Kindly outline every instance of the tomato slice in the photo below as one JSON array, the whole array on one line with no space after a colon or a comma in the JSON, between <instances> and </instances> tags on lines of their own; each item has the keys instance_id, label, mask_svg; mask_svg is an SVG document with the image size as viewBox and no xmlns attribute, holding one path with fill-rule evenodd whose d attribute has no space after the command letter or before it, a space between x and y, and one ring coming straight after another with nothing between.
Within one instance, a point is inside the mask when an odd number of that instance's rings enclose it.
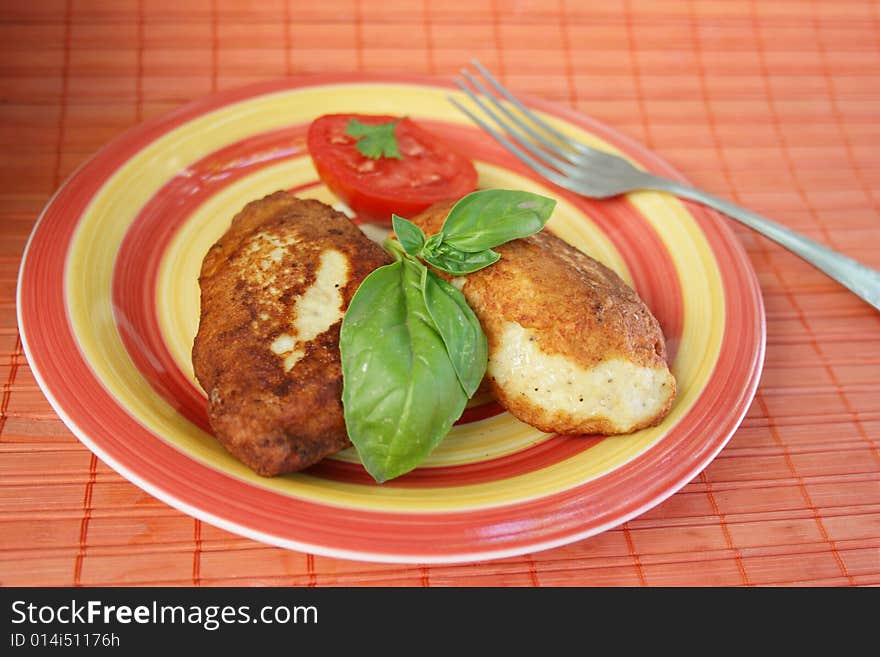
<instances>
[{"instance_id":1,"label":"tomato slice","mask_svg":"<svg viewBox=\"0 0 880 657\"><path fill-rule=\"evenodd\" d=\"M457 199L475 190L477 183L477 172L469 160L453 150L434 134L421 127L409 118L401 118L394 128L401 159L385 157L374 159L364 156L356 147L358 139L345 133L351 118L368 125L386 124L399 118L385 115L335 114L320 117L310 124L307 141L309 151L320 178L335 195L364 220L390 225L392 213L407 217L411 217L437 202Z\"/></svg>"}]
</instances>

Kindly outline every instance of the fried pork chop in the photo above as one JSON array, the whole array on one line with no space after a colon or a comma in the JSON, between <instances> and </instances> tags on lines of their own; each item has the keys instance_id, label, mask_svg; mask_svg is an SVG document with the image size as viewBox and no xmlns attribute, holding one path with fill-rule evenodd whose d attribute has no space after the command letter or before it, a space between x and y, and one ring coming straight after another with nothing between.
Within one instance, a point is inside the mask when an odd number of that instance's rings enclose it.
<instances>
[{"instance_id":1,"label":"fried pork chop","mask_svg":"<svg viewBox=\"0 0 880 657\"><path fill-rule=\"evenodd\" d=\"M343 314L360 283L372 270L388 262L387 254L343 215L317 200L302 200L284 191L250 203L234 217L230 228L207 253L200 272L201 315L192 355L196 377L208 396L210 424L216 436L226 449L260 475L269 476L300 470L349 445L341 402L342 380L338 338Z\"/></svg>"},{"instance_id":2,"label":"fried pork chop","mask_svg":"<svg viewBox=\"0 0 880 657\"><path fill-rule=\"evenodd\" d=\"M669 412L677 385L667 366L665 342L660 326L645 304L613 271L546 231L495 248L502 257L495 265L451 281L461 289L487 335L489 350L487 378L498 401L515 417L545 432L621 434L656 424ZM436 205L412 219L429 236L439 231L453 203Z\"/></svg>"}]
</instances>

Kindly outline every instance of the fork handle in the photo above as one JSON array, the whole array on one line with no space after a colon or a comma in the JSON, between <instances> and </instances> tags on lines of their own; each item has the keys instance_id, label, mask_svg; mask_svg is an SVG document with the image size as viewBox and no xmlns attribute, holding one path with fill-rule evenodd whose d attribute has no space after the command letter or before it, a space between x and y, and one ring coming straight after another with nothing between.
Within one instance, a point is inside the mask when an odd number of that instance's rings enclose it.
<instances>
[{"instance_id":1,"label":"fork handle","mask_svg":"<svg viewBox=\"0 0 880 657\"><path fill-rule=\"evenodd\" d=\"M801 257L849 289L876 309L880 310L880 272L770 220L727 201L687 185L661 178L656 178L657 184L651 187L699 202L715 209L753 229Z\"/></svg>"}]
</instances>

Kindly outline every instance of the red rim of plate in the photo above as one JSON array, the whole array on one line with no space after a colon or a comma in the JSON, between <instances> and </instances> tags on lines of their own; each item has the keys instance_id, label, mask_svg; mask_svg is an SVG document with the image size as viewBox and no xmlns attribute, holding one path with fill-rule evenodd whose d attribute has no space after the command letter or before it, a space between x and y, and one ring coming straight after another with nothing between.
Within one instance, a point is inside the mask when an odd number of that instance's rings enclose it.
<instances>
[{"instance_id":1,"label":"red rim of plate","mask_svg":"<svg viewBox=\"0 0 880 657\"><path fill-rule=\"evenodd\" d=\"M741 245L720 216L704 207L688 205L712 251L721 275L727 309L723 344L712 377L716 384L711 395L706 390L671 433L649 449L605 476L544 497L493 507L452 512L382 512L334 507L285 495L247 483L189 458L160 438L149 433L104 389L80 351L68 321L64 295L65 254L82 211L112 172L148 143L189 120L226 105L282 90L347 83L390 83L453 89L451 83L409 75L323 75L266 82L205 97L143 124L113 140L73 173L47 204L26 245L18 280L17 311L24 350L38 383L61 418L85 445L127 479L175 508L227 530L276 546L345 558L387 562L450 563L511 556L567 544L618 525L660 503L696 476L727 443L748 409L760 379L765 347L765 318L758 280ZM529 105L589 130L659 174L683 180L681 175L645 148L593 119L538 99L526 99Z\"/></svg>"}]
</instances>

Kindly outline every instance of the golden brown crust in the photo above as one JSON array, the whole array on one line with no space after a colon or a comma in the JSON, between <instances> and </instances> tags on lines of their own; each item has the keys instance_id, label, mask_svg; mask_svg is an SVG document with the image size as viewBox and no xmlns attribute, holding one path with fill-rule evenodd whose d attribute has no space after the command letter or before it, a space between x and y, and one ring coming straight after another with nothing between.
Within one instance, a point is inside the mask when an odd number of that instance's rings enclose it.
<instances>
[{"instance_id":1,"label":"golden brown crust","mask_svg":"<svg viewBox=\"0 0 880 657\"><path fill-rule=\"evenodd\" d=\"M544 354L561 356L584 370L610 359L618 358L642 367L667 370L665 340L658 322L634 291L613 271L545 230L533 236L512 241L495 249L502 257L496 264L467 276L462 291L481 323L487 336L491 361L507 322L514 322L525 328ZM512 395L489 376L493 392L501 404L519 419L546 432L619 434L621 429L602 417L580 420L566 412L538 406L524 394ZM438 232L453 203L444 203L433 206L412 220L428 235ZM632 429L658 424L670 409L675 393L674 379L670 375L664 385L669 388L666 402L661 410Z\"/></svg>"},{"instance_id":2,"label":"golden brown crust","mask_svg":"<svg viewBox=\"0 0 880 657\"><path fill-rule=\"evenodd\" d=\"M340 286L343 312L361 281L374 269L388 262L387 254L339 212L316 200L302 200L286 192L278 192L249 204L233 219L231 227L207 253L200 274L201 310L199 329L193 345L193 361L196 377L208 395L210 424L218 440L235 456L259 474L269 476L296 471L348 446L341 401L342 380L339 347L340 318L311 340L299 345L304 355L286 372L283 357L270 349L276 338L290 332L296 302L315 282L322 255L329 248L344 255L348 267L347 280Z\"/></svg>"}]
</instances>

